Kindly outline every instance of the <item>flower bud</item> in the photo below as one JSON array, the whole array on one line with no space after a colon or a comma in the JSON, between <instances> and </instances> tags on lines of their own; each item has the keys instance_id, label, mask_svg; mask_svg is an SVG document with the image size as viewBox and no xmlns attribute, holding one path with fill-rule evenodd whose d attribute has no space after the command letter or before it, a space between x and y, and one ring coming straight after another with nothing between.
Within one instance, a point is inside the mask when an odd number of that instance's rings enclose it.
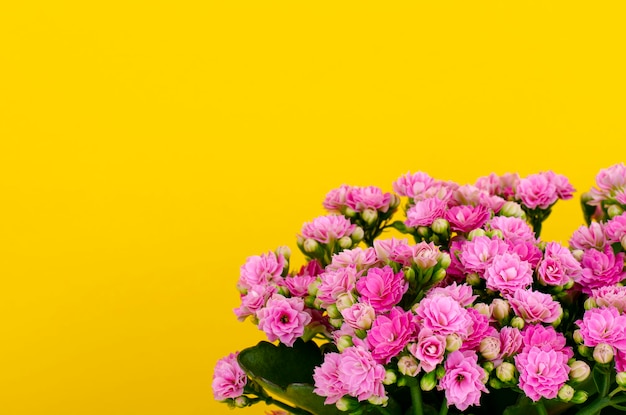
<instances>
[{"instance_id":1,"label":"flower bud","mask_svg":"<svg viewBox=\"0 0 626 415\"><path fill-rule=\"evenodd\" d=\"M420 388L424 391L430 391L434 389L437 383L435 370L425 374L420 380Z\"/></svg>"},{"instance_id":2,"label":"flower bud","mask_svg":"<svg viewBox=\"0 0 626 415\"><path fill-rule=\"evenodd\" d=\"M572 254L575 259L580 262L581 262L582 258L584 254L584 250L578 249L574 249L576 250L572 250Z\"/></svg>"},{"instance_id":3,"label":"flower bud","mask_svg":"<svg viewBox=\"0 0 626 415\"><path fill-rule=\"evenodd\" d=\"M488 236L492 238L496 237L500 239L504 239L504 236L502 231L498 229L494 229L487 233L487 237Z\"/></svg>"},{"instance_id":4,"label":"flower bud","mask_svg":"<svg viewBox=\"0 0 626 415\"><path fill-rule=\"evenodd\" d=\"M341 352L346 349L353 346L353 341L351 336L347 335L341 335L337 341L337 347L339 350Z\"/></svg>"},{"instance_id":5,"label":"flower bud","mask_svg":"<svg viewBox=\"0 0 626 415\"><path fill-rule=\"evenodd\" d=\"M482 366L485 371L488 375L495 369L494 363L490 361L488 361L484 363L483 362Z\"/></svg>"},{"instance_id":6,"label":"flower bud","mask_svg":"<svg viewBox=\"0 0 626 415\"><path fill-rule=\"evenodd\" d=\"M498 213L503 216L507 217L511 217L522 218L525 214L523 210L519 204L515 202L511 201L506 201L502 206Z\"/></svg>"},{"instance_id":7,"label":"flower bud","mask_svg":"<svg viewBox=\"0 0 626 415\"><path fill-rule=\"evenodd\" d=\"M357 226L354 230L350 236L354 244L358 244L363 238L364 236L364 232L362 228Z\"/></svg>"},{"instance_id":8,"label":"flower bud","mask_svg":"<svg viewBox=\"0 0 626 415\"><path fill-rule=\"evenodd\" d=\"M275 254L278 256L281 256L285 258L285 260L289 260L291 256L291 251L289 247L287 246L280 246L275 250Z\"/></svg>"},{"instance_id":9,"label":"flower bud","mask_svg":"<svg viewBox=\"0 0 626 415\"><path fill-rule=\"evenodd\" d=\"M588 398L588 393L582 390L579 390L574 393L574 395L570 401L572 403L576 404L580 404L586 402Z\"/></svg>"},{"instance_id":10,"label":"flower bud","mask_svg":"<svg viewBox=\"0 0 626 415\"><path fill-rule=\"evenodd\" d=\"M375 224L378 219L378 214L376 210L370 209L369 208L364 210L361 214L362 219L369 225L371 225Z\"/></svg>"},{"instance_id":11,"label":"flower bud","mask_svg":"<svg viewBox=\"0 0 626 415\"><path fill-rule=\"evenodd\" d=\"M326 309L326 310L328 314L329 318L334 319L340 319L342 316L336 305L337 304L330 304Z\"/></svg>"},{"instance_id":12,"label":"flower bud","mask_svg":"<svg viewBox=\"0 0 626 415\"><path fill-rule=\"evenodd\" d=\"M592 356L592 352L591 348L588 347L583 344L579 344L577 347L577 350L581 356L586 357L588 358Z\"/></svg>"},{"instance_id":13,"label":"flower bud","mask_svg":"<svg viewBox=\"0 0 626 415\"><path fill-rule=\"evenodd\" d=\"M444 366L440 365L438 365L435 370L436 376L437 379L441 379L445 376L446 372Z\"/></svg>"},{"instance_id":14,"label":"flower bud","mask_svg":"<svg viewBox=\"0 0 626 415\"><path fill-rule=\"evenodd\" d=\"M614 352L613 347L606 343L601 343L594 347L593 356L594 360L598 363L604 364L608 363L612 361L614 356Z\"/></svg>"},{"instance_id":15,"label":"flower bud","mask_svg":"<svg viewBox=\"0 0 626 415\"><path fill-rule=\"evenodd\" d=\"M518 316L516 316L511 319L511 326L515 328L517 328L521 330L524 328L525 324L524 320L520 317Z\"/></svg>"},{"instance_id":16,"label":"flower bud","mask_svg":"<svg viewBox=\"0 0 626 415\"><path fill-rule=\"evenodd\" d=\"M234 398L233 403L234 407L239 408L244 408L250 405L250 401L248 397L243 395L238 397Z\"/></svg>"},{"instance_id":17,"label":"flower bud","mask_svg":"<svg viewBox=\"0 0 626 415\"><path fill-rule=\"evenodd\" d=\"M297 247L302 250L304 250L304 248L303 247L305 238L301 235L297 235L296 240Z\"/></svg>"},{"instance_id":18,"label":"flower bud","mask_svg":"<svg viewBox=\"0 0 626 415\"><path fill-rule=\"evenodd\" d=\"M445 219L443 218L439 218L434 220L431 226L431 228L435 233L443 235L446 235L449 229L449 222Z\"/></svg>"},{"instance_id":19,"label":"flower bud","mask_svg":"<svg viewBox=\"0 0 626 415\"><path fill-rule=\"evenodd\" d=\"M443 269L447 269L450 266L451 262L451 258L449 254L445 252L442 252L438 260L438 261L440 265Z\"/></svg>"},{"instance_id":20,"label":"flower bud","mask_svg":"<svg viewBox=\"0 0 626 415\"><path fill-rule=\"evenodd\" d=\"M450 352L450 353L455 351L459 349L462 345L463 341L459 335L455 333L453 333L446 336L446 351Z\"/></svg>"},{"instance_id":21,"label":"flower bud","mask_svg":"<svg viewBox=\"0 0 626 415\"><path fill-rule=\"evenodd\" d=\"M492 336L487 336L482 339L479 346L479 352L485 359L490 360L494 360L499 356L501 343L500 339Z\"/></svg>"},{"instance_id":22,"label":"flower bud","mask_svg":"<svg viewBox=\"0 0 626 415\"><path fill-rule=\"evenodd\" d=\"M511 308L508 301L501 299L497 298L492 301L490 305L491 314L497 321L501 322L507 319L509 316Z\"/></svg>"},{"instance_id":23,"label":"flower bud","mask_svg":"<svg viewBox=\"0 0 626 415\"><path fill-rule=\"evenodd\" d=\"M412 268L408 268L404 269L404 276L406 281L410 283L411 283L415 282L416 274L414 269Z\"/></svg>"},{"instance_id":24,"label":"flower bud","mask_svg":"<svg viewBox=\"0 0 626 415\"><path fill-rule=\"evenodd\" d=\"M385 406L387 404L388 398L387 396L378 396L372 395L369 399L368 397L368 402L373 405L381 406ZM352 411L351 415L355 413L353 412Z\"/></svg>"},{"instance_id":25,"label":"flower bud","mask_svg":"<svg viewBox=\"0 0 626 415\"><path fill-rule=\"evenodd\" d=\"M279 294L286 297L290 296L290 292L288 287L284 286L280 286L282 287L278 287L278 294Z\"/></svg>"},{"instance_id":26,"label":"flower bud","mask_svg":"<svg viewBox=\"0 0 626 415\"><path fill-rule=\"evenodd\" d=\"M582 344L584 341L580 329L575 329L572 335L574 341L578 344Z\"/></svg>"},{"instance_id":27,"label":"flower bud","mask_svg":"<svg viewBox=\"0 0 626 415\"><path fill-rule=\"evenodd\" d=\"M608 217L611 219L617 216L619 216L625 211L618 205L610 205L607 210Z\"/></svg>"},{"instance_id":28,"label":"flower bud","mask_svg":"<svg viewBox=\"0 0 626 415\"><path fill-rule=\"evenodd\" d=\"M497 378L491 377L493 378L489 378L489 386L494 389L501 389L503 385L501 381Z\"/></svg>"},{"instance_id":29,"label":"flower bud","mask_svg":"<svg viewBox=\"0 0 626 415\"><path fill-rule=\"evenodd\" d=\"M623 388L626 388L626 372L618 372L616 375L616 382L618 385L619 386Z\"/></svg>"},{"instance_id":30,"label":"flower bud","mask_svg":"<svg viewBox=\"0 0 626 415\"><path fill-rule=\"evenodd\" d=\"M344 236L338 240L338 245L343 249L347 249L351 248L353 244L353 240L349 237L348 236Z\"/></svg>"},{"instance_id":31,"label":"flower bud","mask_svg":"<svg viewBox=\"0 0 626 415\"><path fill-rule=\"evenodd\" d=\"M365 330L360 329L356 329L355 331L355 335L360 339L365 339L367 336L367 331Z\"/></svg>"},{"instance_id":32,"label":"flower bud","mask_svg":"<svg viewBox=\"0 0 626 415\"><path fill-rule=\"evenodd\" d=\"M395 209L400 205L401 201L400 197L398 195L391 193L390 197L389 206L389 210L393 210Z\"/></svg>"},{"instance_id":33,"label":"flower bud","mask_svg":"<svg viewBox=\"0 0 626 415\"><path fill-rule=\"evenodd\" d=\"M354 218L356 215L356 211L349 207L346 206L342 208L342 214L348 218Z\"/></svg>"},{"instance_id":34,"label":"flower bud","mask_svg":"<svg viewBox=\"0 0 626 415\"><path fill-rule=\"evenodd\" d=\"M308 237L305 241L304 239L303 248L304 252L308 254L312 254L319 250L319 246L318 242L313 239L309 238Z\"/></svg>"},{"instance_id":35,"label":"flower bud","mask_svg":"<svg viewBox=\"0 0 626 415\"><path fill-rule=\"evenodd\" d=\"M478 286L481 284L481 280L480 276L476 273L471 273L467 275L466 280L467 284L468 284L474 287Z\"/></svg>"},{"instance_id":36,"label":"flower bud","mask_svg":"<svg viewBox=\"0 0 626 415\"><path fill-rule=\"evenodd\" d=\"M436 270L433 275L431 281L433 284L440 281L444 279L446 275L446 271L444 268L440 268Z\"/></svg>"},{"instance_id":37,"label":"flower bud","mask_svg":"<svg viewBox=\"0 0 626 415\"><path fill-rule=\"evenodd\" d=\"M502 382L507 383L512 382L515 378L515 374L516 368L512 363L506 362L502 362L496 369L496 378Z\"/></svg>"},{"instance_id":38,"label":"flower bud","mask_svg":"<svg viewBox=\"0 0 626 415\"><path fill-rule=\"evenodd\" d=\"M422 237L425 238L429 237L430 235L430 227L420 226L417 228L417 234Z\"/></svg>"},{"instance_id":39,"label":"flower bud","mask_svg":"<svg viewBox=\"0 0 626 415\"><path fill-rule=\"evenodd\" d=\"M385 378L383 380L383 384L386 385L391 385L397 382L397 376L395 372L396 371L390 370L392 369L387 369L385 374Z\"/></svg>"},{"instance_id":40,"label":"flower bud","mask_svg":"<svg viewBox=\"0 0 626 415\"><path fill-rule=\"evenodd\" d=\"M572 381L579 382L583 382L589 377L591 370L588 364L584 361L576 360L570 364L570 371L569 376Z\"/></svg>"},{"instance_id":41,"label":"flower bud","mask_svg":"<svg viewBox=\"0 0 626 415\"><path fill-rule=\"evenodd\" d=\"M337 408L341 411L350 412L355 410L359 408L360 405L358 401L355 399L344 396L344 397L340 398L335 404Z\"/></svg>"},{"instance_id":42,"label":"flower bud","mask_svg":"<svg viewBox=\"0 0 626 415\"><path fill-rule=\"evenodd\" d=\"M467 238L470 241L479 236L486 236L486 234L485 230L478 228L469 232Z\"/></svg>"},{"instance_id":43,"label":"flower bud","mask_svg":"<svg viewBox=\"0 0 626 415\"><path fill-rule=\"evenodd\" d=\"M328 320L331 325L336 328L340 328L341 327L343 323L343 319L339 318L329 318L329 320Z\"/></svg>"},{"instance_id":44,"label":"flower bud","mask_svg":"<svg viewBox=\"0 0 626 415\"><path fill-rule=\"evenodd\" d=\"M589 310L597 307L597 304L594 298L590 297L589 297L585 300L584 304L584 308L585 310Z\"/></svg>"},{"instance_id":45,"label":"flower bud","mask_svg":"<svg viewBox=\"0 0 626 415\"><path fill-rule=\"evenodd\" d=\"M474 304L473 308L481 314L489 318L491 317L490 307L487 304L483 303L477 303L475 304Z\"/></svg>"},{"instance_id":46,"label":"flower bud","mask_svg":"<svg viewBox=\"0 0 626 415\"><path fill-rule=\"evenodd\" d=\"M340 311L344 310L351 307L353 305L354 305L355 300L352 294L346 293L345 293L338 296L336 302L336 308Z\"/></svg>"},{"instance_id":47,"label":"flower bud","mask_svg":"<svg viewBox=\"0 0 626 415\"><path fill-rule=\"evenodd\" d=\"M626 252L626 234L625 234L621 237L620 242L621 245L623 250L624 249Z\"/></svg>"},{"instance_id":48,"label":"flower bud","mask_svg":"<svg viewBox=\"0 0 626 415\"><path fill-rule=\"evenodd\" d=\"M418 374L420 370L419 365L416 359L412 356L402 356L398 361L398 369L400 373L407 376L414 377Z\"/></svg>"},{"instance_id":49,"label":"flower bud","mask_svg":"<svg viewBox=\"0 0 626 415\"><path fill-rule=\"evenodd\" d=\"M573 397L575 393L575 392L574 388L569 385L565 384L559 389L558 394L558 398L565 402L569 402Z\"/></svg>"}]
</instances>

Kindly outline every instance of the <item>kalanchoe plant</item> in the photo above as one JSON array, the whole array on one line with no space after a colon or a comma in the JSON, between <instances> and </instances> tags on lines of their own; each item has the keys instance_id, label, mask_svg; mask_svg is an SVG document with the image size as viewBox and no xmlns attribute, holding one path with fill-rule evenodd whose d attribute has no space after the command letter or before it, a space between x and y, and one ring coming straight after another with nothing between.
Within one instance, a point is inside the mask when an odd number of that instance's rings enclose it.
<instances>
[{"instance_id":1,"label":"kalanchoe plant","mask_svg":"<svg viewBox=\"0 0 626 415\"><path fill-rule=\"evenodd\" d=\"M539 239L542 225L556 201L573 197L574 189L565 177L549 171L522 178L515 174L483 176L473 186L435 180L424 173L406 174L393 183L394 194L376 188L343 186L330 192L323 203L329 214L305 223L297 240L307 262L299 271L290 271L288 248L250 257L242 267L238 285L242 303L234 312L241 321L249 318L270 340L230 355L217 362L213 382L214 398L240 408L263 402L279 407L273 414L321 415L350 414L415 415L439 413L506 414L609 414L626 412L626 295L624 262L626 246L626 167L622 163L603 170L597 175L597 186L581 196L586 223L573 233L568 246ZM391 228L412 238L382 237ZM400 212L401 197L407 199Z\"/></svg>"}]
</instances>

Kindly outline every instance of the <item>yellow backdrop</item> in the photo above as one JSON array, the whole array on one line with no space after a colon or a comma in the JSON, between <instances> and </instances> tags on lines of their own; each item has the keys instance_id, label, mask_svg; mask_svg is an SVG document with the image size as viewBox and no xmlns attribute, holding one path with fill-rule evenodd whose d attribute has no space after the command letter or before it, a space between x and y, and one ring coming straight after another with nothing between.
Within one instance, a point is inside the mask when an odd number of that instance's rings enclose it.
<instances>
[{"instance_id":1,"label":"yellow backdrop","mask_svg":"<svg viewBox=\"0 0 626 415\"><path fill-rule=\"evenodd\" d=\"M264 338L250 323L238 323L231 310L239 304L235 284L245 258L287 244L295 251L295 236L304 222L322 214L321 202L327 191L342 184L376 185L390 191L392 180L408 171L425 171L435 177L467 183L491 172L517 171L523 175L550 169L568 176L579 191L590 188L597 170L625 160L626 65L624 59L624 2L476 1L412 2L68 1L5 1L0 16L0 413L10 415L133 415L264 414L265 407L234 411L212 400L210 385L215 360ZM582 222L577 200L559 203L544 227L544 239L565 241Z\"/></svg>"}]
</instances>

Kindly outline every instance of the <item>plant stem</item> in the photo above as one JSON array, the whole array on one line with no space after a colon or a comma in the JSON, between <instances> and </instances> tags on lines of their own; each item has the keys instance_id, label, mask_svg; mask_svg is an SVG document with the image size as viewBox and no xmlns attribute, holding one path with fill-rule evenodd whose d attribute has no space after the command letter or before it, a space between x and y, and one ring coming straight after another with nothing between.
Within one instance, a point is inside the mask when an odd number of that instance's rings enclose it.
<instances>
[{"instance_id":1,"label":"plant stem","mask_svg":"<svg viewBox=\"0 0 626 415\"><path fill-rule=\"evenodd\" d=\"M448 411L447 399L444 397L440 408L439 415L447 415Z\"/></svg>"},{"instance_id":2,"label":"plant stem","mask_svg":"<svg viewBox=\"0 0 626 415\"><path fill-rule=\"evenodd\" d=\"M548 413L543 401L543 399L540 399L535 405L536 408L539 415L548 415Z\"/></svg>"},{"instance_id":3,"label":"plant stem","mask_svg":"<svg viewBox=\"0 0 626 415\"><path fill-rule=\"evenodd\" d=\"M413 411L413 415L423 415L423 405L420 386L418 385L410 385L410 393L412 401Z\"/></svg>"},{"instance_id":4,"label":"plant stem","mask_svg":"<svg viewBox=\"0 0 626 415\"><path fill-rule=\"evenodd\" d=\"M267 397L264 402L268 405L274 405L291 413L295 415L312 415L311 413L303 409L295 407L293 407L281 401L279 401L271 397Z\"/></svg>"}]
</instances>

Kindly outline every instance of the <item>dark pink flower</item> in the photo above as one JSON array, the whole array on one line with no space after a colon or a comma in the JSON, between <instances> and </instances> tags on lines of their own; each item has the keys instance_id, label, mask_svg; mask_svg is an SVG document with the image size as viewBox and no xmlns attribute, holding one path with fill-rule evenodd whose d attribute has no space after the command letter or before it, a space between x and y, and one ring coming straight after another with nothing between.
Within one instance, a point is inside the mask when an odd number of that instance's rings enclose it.
<instances>
[{"instance_id":1,"label":"dark pink flower","mask_svg":"<svg viewBox=\"0 0 626 415\"><path fill-rule=\"evenodd\" d=\"M212 384L213 393L216 400L221 401L227 399L233 399L242 395L247 382L247 377L245 373L238 364L237 359L239 352L232 353L218 361L215 366Z\"/></svg>"},{"instance_id":2,"label":"dark pink flower","mask_svg":"<svg viewBox=\"0 0 626 415\"><path fill-rule=\"evenodd\" d=\"M520 257L521 260L526 261L530 264L532 269L536 268L543 257L543 253L533 242L518 240L513 240L507 239L506 242L509 247L509 252L516 254Z\"/></svg>"},{"instance_id":3,"label":"dark pink flower","mask_svg":"<svg viewBox=\"0 0 626 415\"><path fill-rule=\"evenodd\" d=\"M527 324L544 323L551 323L557 320L562 315L562 308L559 302L555 301L551 295L532 290L520 289L507 298L516 315L522 318Z\"/></svg>"},{"instance_id":4,"label":"dark pink flower","mask_svg":"<svg viewBox=\"0 0 626 415\"><path fill-rule=\"evenodd\" d=\"M516 196L524 205L531 209L547 209L558 200L558 190L556 184L551 180L549 175L545 173L537 173L539 174L534 174L520 180L517 185Z\"/></svg>"},{"instance_id":5,"label":"dark pink flower","mask_svg":"<svg viewBox=\"0 0 626 415\"><path fill-rule=\"evenodd\" d=\"M406 312L399 307L391 310L388 315L379 315L375 320L367 334L367 341L373 357L377 362L385 364L400 353L408 343L414 339L417 333L418 327L413 315L410 311Z\"/></svg>"},{"instance_id":6,"label":"dark pink flower","mask_svg":"<svg viewBox=\"0 0 626 415\"><path fill-rule=\"evenodd\" d=\"M416 343L411 343L408 347L409 352L419 361L419 368L424 370L426 372L430 372L435 369L437 365L443 362L444 357L446 350L446 339L444 336L435 334L431 331L427 329L424 329L419 332L418 338Z\"/></svg>"},{"instance_id":7,"label":"dark pink flower","mask_svg":"<svg viewBox=\"0 0 626 415\"><path fill-rule=\"evenodd\" d=\"M519 382L519 386L531 400L536 401L542 398L551 399L556 397L559 390L569 378L569 373L570 369L567 363L568 358L564 353L554 350L544 350L536 346L532 346L528 351L515 355L515 364L520 373Z\"/></svg>"},{"instance_id":8,"label":"dark pink flower","mask_svg":"<svg viewBox=\"0 0 626 415\"><path fill-rule=\"evenodd\" d=\"M472 320L468 313L467 309L463 308L457 301L450 297L444 296L437 296L430 298L424 298L419 304L415 311L420 321L422 327L426 328L437 334L443 335L458 334L462 339L466 338L472 325Z\"/></svg>"},{"instance_id":9,"label":"dark pink flower","mask_svg":"<svg viewBox=\"0 0 626 415\"><path fill-rule=\"evenodd\" d=\"M480 344L482 339L489 336L493 336L497 335L497 331L489 325L489 318L486 316L480 313L474 308L468 308L467 311L471 321L471 325L467 337L464 341L461 350L472 350L477 348Z\"/></svg>"},{"instance_id":10,"label":"dark pink flower","mask_svg":"<svg viewBox=\"0 0 626 415\"><path fill-rule=\"evenodd\" d=\"M578 281L582 287L582 291L587 294L591 294L592 290L600 287L614 285L625 278L624 267L624 253L622 252L615 255L609 245L602 252L594 249L589 249L584 252L581 262L582 268L581 278Z\"/></svg>"},{"instance_id":11,"label":"dark pink flower","mask_svg":"<svg viewBox=\"0 0 626 415\"><path fill-rule=\"evenodd\" d=\"M482 205L474 206L463 205L450 208L445 214L445 219L447 219L450 224L450 228L455 231L465 233L477 228L481 227L486 223L490 216L491 212L488 208Z\"/></svg>"},{"instance_id":12,"label":"dark pink flower","mask_svg":"<svg viewBox=\"0 0 626 415\"><path fill-rule=\"evenodd\" d=\"M485 270L484 276L487 288L494 291L498 291L504 295L512 294L515 291L529 287L532 283L533 279L532 269L529 263L521 260L517 254L505 253L494 257L491 263Z\"/></svg>"},{"instance_id":13,"label":"dark pink flower","mask_svg":"<svg viewBox=\"0 0 626 415\"><path fill-rule=\"evenodd\" d=\"M391 197L391 193L383 193L380 188L373 186L366 187L353 187L346 195L346 205L357 212L362 212L367 209L378 210L376 211L387 212L390 206Z\"/></svg>"},{"instance_id":14,"label":"dark pink flower","mask_svg":"<svg viewBox=\"0 0 626 415\"><path fill-rule=\"evenodd\" d=\"M575 259L570 250L555 242L550 242L546 244L543 261L539 264L538 271L538 280L541 284L551 286L559 286L564 285L571 281L578 281L582 270L580 263Z\"/></svg>"},{"instance_id":15,"label":"dark pink flower","mask_svg":"<svg viewBox=\"0 0 626 415\"><path fill-rule=\"evenodd\" d=\"M585 312L582 320L575 321L580 328L580 333L586 346L594 347L601 343L606 343L620 350L626 350L626 316L620 315L619 311L615 307L593 308Z\"/></svg>"},{"instance_id":16,"label":"dark pink flower","mask_svg":"<svg viewBox=\"0 0 626 415\"><path fill-rule=\"evenodd\" d=\"M489 393L484 384L487 375L482 367L478 365L478 358L476 353L471 351L456 351L449 354L444 364L445 370L445 376L439 381L438 390L444 390L448 405L454 405L462 412L472 405L479 405L482 392Z\"/></svg>"},{"instance_id":17,"label":"dark pink flower","mask_svg":"<svg viewBox=\"0 0 626 415\"><path fill-rule=\"evenodd\" d=\"M588 227L583 225L575 231L569 241L572 248L581 250L592 249L603 250L607 242L605 236L603 223L593 222Z\"/></svg>"},{"instance_id":18,"label":"dark pink flower","mask_svg":"<svg viewBox=\"0 0 626 415\"><path fill-rule=\"evenodd\" d=\"M447 206L447 202L436 197L432 197L418 201L412 207L407 210L407 219L405 222L406 225L411 227L426 226L431 226L436 219L444 217L445 210Z\"/></svg>"},{"instance_id":19,"label":"dark pink flower","mask_svg":"<svg viewBox=\"0 0 626 415\"><path fill-rule=\"evenodd\" d=\"M305 326L312 320L311 315L304 310L305 305L303 299L298 297L290 298L286 298L280 294L276 294L267 301L267 305L256 313L259 320L258 326L260 330L264 331L270 341L279 340L286 345L291 347L297 339L303 335Z\"/></svg>"},{"instance_id":20,"label":"dark pink flower","mask_svg":"<svg viewBox=\"0 0 626 415\"><path fill-rule=\"evenodd\" d=\"M312 239L320 243L328 244L332 241L335 241L345 236L350 236L356 227L348 219L341 215L332 215L321 216L316 218L311 222L304 223L301 233L304 238Z\"/></svg>"},{"instance_id":21,"label":"dark pink flower","mask_svg":"<svg viewBox=\"0 0 626 415\"><path fill-rule=\"evenodd\" d=\"M356 284L356 288L362 299L362 301L367 302L373 306L377 313L382 313L390 310L397 304L398 304L408 289L408 283L404 278L404 274L401 272L395 273L389 265L382 268L373 268L369 269L366 275L358 280Z\"/></svg>"}]
</instances>

